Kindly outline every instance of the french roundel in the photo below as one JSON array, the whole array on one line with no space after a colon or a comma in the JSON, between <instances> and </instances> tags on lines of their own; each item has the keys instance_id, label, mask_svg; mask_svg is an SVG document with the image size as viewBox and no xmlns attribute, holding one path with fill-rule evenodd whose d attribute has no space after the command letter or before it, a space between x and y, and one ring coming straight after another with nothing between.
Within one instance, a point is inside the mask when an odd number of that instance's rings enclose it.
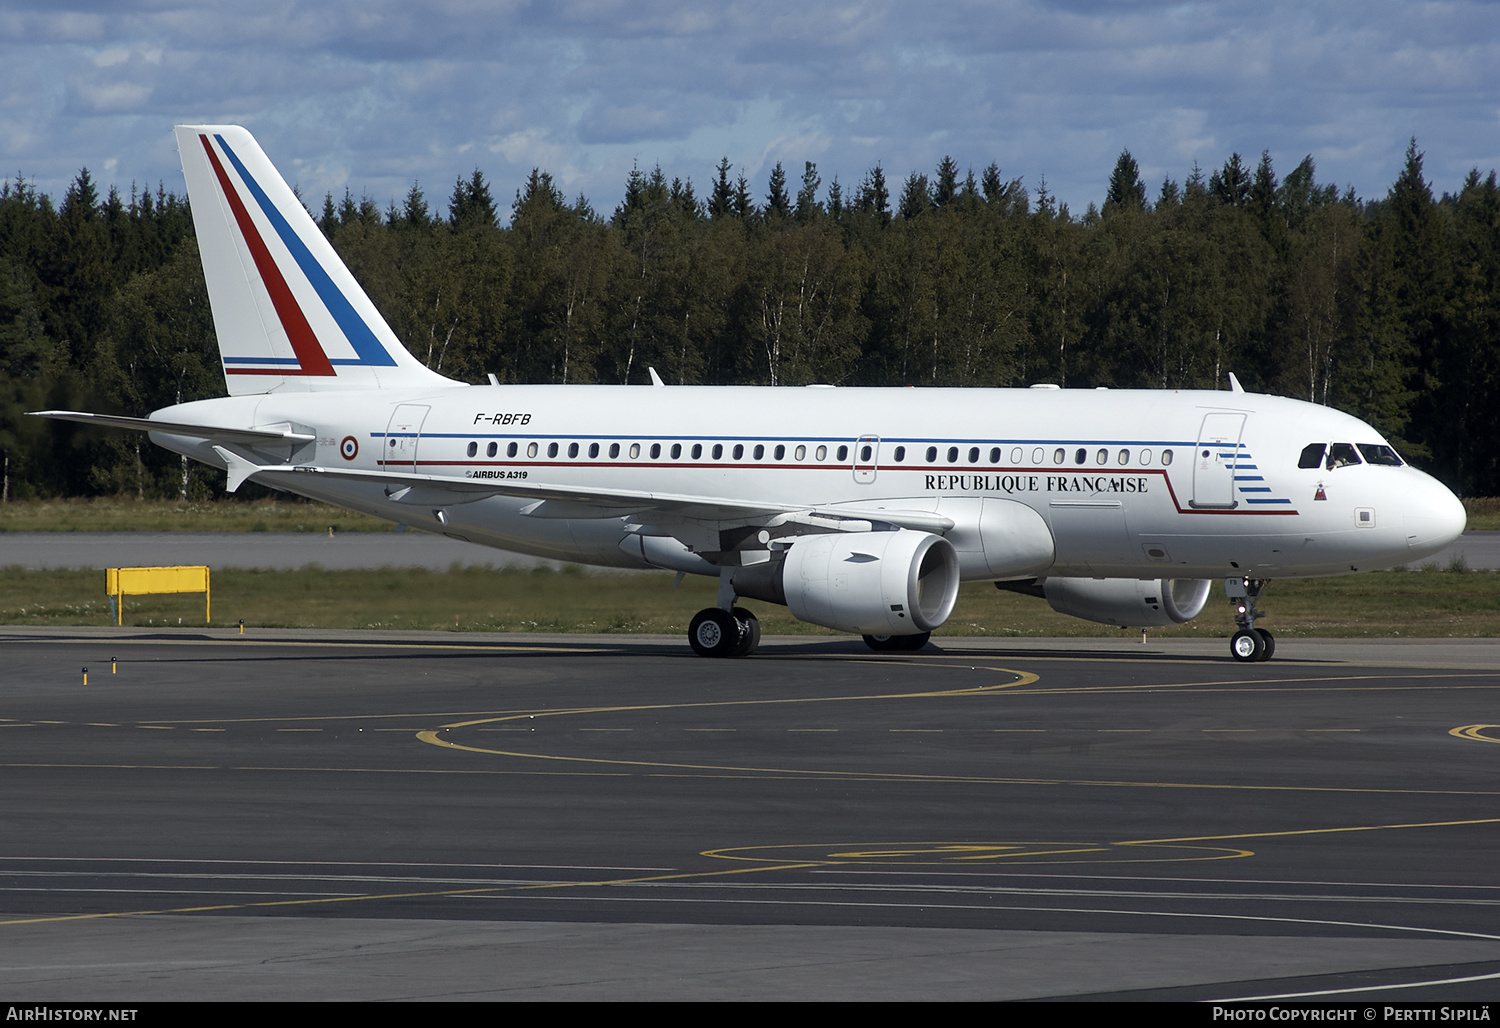
<instances>
[{"instance_id":1,"label":"french roundel","mask_svg":"<svg viewBox=\"0 0 1500 1028\"><path fill-rule=\"evenodd\" d=\"M344 459L350 461L354 460L357 456L359 447L357 440L352 436L345 436L341 442L340 447L341 454Z\"/></svg>"}]
</instances>

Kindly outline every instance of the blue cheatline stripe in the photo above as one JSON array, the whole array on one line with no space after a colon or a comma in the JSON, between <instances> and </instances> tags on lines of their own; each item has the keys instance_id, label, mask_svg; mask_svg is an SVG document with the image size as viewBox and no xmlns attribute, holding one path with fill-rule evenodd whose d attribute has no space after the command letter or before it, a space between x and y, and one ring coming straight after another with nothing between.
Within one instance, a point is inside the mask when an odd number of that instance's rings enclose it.
<instances>
[{"instance_id":1,"label":"blue cheatline stripe","mask_svg":"<svg viewBox=\"0 0 1500 1028\"><path fill-rule=\"evenodd\" d=\"M367 323L357 314L348 300L279 212L221 135L215 135L216 139L288 250L358 355L360 365L395 366L396 362L377 339Z\"/></svg>"}]
</instances>

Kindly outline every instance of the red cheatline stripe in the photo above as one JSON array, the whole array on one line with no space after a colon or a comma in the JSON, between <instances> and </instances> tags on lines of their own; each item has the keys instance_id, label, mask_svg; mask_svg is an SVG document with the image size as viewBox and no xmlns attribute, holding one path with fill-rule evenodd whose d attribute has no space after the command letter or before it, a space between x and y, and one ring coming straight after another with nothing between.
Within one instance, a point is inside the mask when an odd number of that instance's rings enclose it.
<instances>
[{"instance_id":1,"label":"red cheatline stripe","mask_svg":"<svg viewBox=\"0 0 1500 1028\"><path fill-rule=\"evenodd\" d=\"M200 139L218 178L221 188L229 203L244 238L299 362L300 368L259 369L225 368L226 374L269 374L289 376L336 376L336 372L322 348L238 195L206 136L200 133Z\"/></svg>"}]
</instances>

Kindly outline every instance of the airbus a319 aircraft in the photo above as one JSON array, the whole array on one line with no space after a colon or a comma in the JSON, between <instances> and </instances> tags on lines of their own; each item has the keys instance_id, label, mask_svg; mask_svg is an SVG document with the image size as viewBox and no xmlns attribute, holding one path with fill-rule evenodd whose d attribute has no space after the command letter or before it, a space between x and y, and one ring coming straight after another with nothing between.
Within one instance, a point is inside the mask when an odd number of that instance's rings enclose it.
<instances>
[{"instance_id":1,"label":"airbus a319 aircraft","mask_svg":"<svg viewBox=\"0 0 1500 1028\"><path fill-rule=\"evenodd\" d=\"M1241 662L1269 659L1275 638L1257 625L1259 593L1270 578L1334 575L1404 564L1436 553L1463 532L1465 510L1448 488L1404 462L1374 428L1333 409L1240 390L1202 391L690 387L605 386L468 385L434 374L402 345L248 131L227 125L176 128L229 396L166 407L143 419L50 410L40 416L146 431L164 447L227 471L230 492L248 480L458 539L551 558L619 568L657 568L718 578L717 604L692 618L688 641L705 657L743 656L755 651L761 631L740 597L784 604L800 620L861 636L876 650L918 650L951 615L961 581L985 581L1041 596L1059 612L1106 624L1144 628L1187 622L1203 609L1218 579L1238 610L1230 653Z\"/></svg>"}]
</instances>

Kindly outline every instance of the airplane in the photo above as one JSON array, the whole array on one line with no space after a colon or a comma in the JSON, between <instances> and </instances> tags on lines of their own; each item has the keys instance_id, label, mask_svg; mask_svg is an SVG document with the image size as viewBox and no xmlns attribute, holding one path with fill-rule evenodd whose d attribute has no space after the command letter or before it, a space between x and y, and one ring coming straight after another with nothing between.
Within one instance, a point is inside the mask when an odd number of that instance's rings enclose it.
<instances>
[{"instance_id":1,"label":"airplane","mask_svg":"<svg viewBox=\"0 0 1500 1028\"><path fill-rule=\"evenodd\" d=\"M44 410L44 417L147 432L159 445L225 471L230 493L249 481L481 545L604 567L666 570L718 578L717 602L691 619L688 642L703 657L747 656L759 645L760 625L740 597L781 604L802 621L861 636L876 651L920 650L951 615L961 581L981 581L1039 596L1061 613L1105 624L1141 628L1186 623L1201 612L1217 579L1236 606L1230 653L1239 662L1271 659L1275 638L1257 625L1260 593L1271 579L1334 575L1405 564L1437 553L1464 531L1465 508L1444 485L1406 463L1371 426L1329 407L1244 391L1230 374L1228 390L965 389L665 386L651 369L651 386L470 385L435 374L406 350L247 129L233 126L178 126L177 135L229 396L164 407L143 418Z\"/></svg>"}]
</instances>

